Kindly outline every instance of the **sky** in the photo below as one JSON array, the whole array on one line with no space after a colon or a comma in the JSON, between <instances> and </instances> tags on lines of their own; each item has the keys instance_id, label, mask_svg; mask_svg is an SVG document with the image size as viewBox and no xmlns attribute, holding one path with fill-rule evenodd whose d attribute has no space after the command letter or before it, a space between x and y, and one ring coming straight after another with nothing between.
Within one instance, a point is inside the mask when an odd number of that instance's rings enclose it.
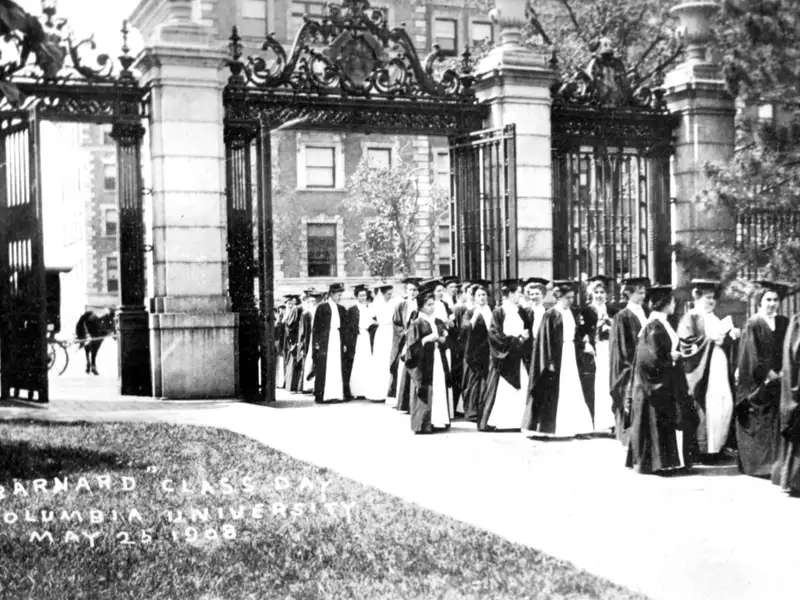
<instances>
[{"instance_id":1,"label":"sky","mask_svg":"<svg viewBox=\"0 0 800 600\"><path fill-rule=\"evenodd\" d=\"M57 16L68 19L68 23L78 39L82 39L93 33L98 47L98 51L115 56L119 54L121 46L121 36L120 32L122 21L128 17L140 0L57 0ZM41 0L14 0L28 12L37 15L41 14ZM141 39L137 32L132 32L129 43L135 55L141 47Z\"/></svg>"}]
</instances>

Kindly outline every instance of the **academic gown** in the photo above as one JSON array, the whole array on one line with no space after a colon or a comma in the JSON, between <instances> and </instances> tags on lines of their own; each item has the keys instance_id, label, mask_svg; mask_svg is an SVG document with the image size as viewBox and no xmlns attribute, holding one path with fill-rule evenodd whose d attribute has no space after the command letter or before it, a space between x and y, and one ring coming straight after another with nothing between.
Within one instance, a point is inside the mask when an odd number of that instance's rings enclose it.
<instances>
[{"instance_id":1,"label":"academic gown","mask_svg":"<svg viewBox=\"0 0 800 600\"><path fill-rule=\"evenodd\" d=\"M489 370L482 402L482 410L478 425L479 430L485 430L490 427L494 410L500 394L513 396L512 401L519 400L519 412L520 422L524 411L527 386L523 378L524 365L523 357L526 352L530 352L530 340L523 340L518 336L507 334L505 326L506 308L502 305L493 310L488 335L490 358ZM523 308L515 307L522 322L522 328L529 330L531 325ZM508 429L520 428L516 423ZM508 398L500 398L505 402Z\"/></svg>"},{"instance_id":2,"label":"academic gown","mask_svg":"<svg viewBox=\"0 0 800 600\"><path fill-rule=\"evenodd\" d=\"M685 394L685 386L680 385L684 374L673 362L671 355L673 344L664 324L658 320L652 320L645 325L639 337L633 371L631 422L626 466L642 473L650 473L683 467L676 431L683 428L682 420L688 400Z\"/></svg>"},{"instance_id":3,"label":"academic gown","mask_svg":"<svg viewBox=\"0 0 800 600\"><path fill-rule=\"evenodd\" d=\"M390 370L391 376L388 396L397 398L395 409L408 412L410 405L409 399L410 385L406 372L405 362L405 351L407 331L409 324L417 315L416 300L405 299L396 306L392 319L394 330L390 360ZM410 310L406 309L410 306Z\"/></svg>"},{"instance_id":4,"label":"academic gown","mask_svg":"<svg viewBox=\"0 0 800 600\"><path fill-rule=\"evenodd\" d=\"M528 393L522 429L546 435L567 436L590 433L593 429L589 410L582 392L578 370L577 355L584 346L580 338L580 317L574 309L568 309L574 323L571 336L565 336L566 327L564 314L561 309L554 307L545 312L538 334L530 372Z\"/></svg>"},{"instance_id":5,"label":"academic gown","mask_svg":"<svg viewBox=\"0 0 800 600\"><path fill-rule=\"evenodd\" d=\"M284 344L286 371L285 380L285 388L293 392L297 392L301 391L301 383L303 371L303 353L301 349L300 329L303 312L302 307L296 305L290 312L284 324Z\"/></svg>"},{"instance_id":6,"label":"academic gown","mask_svg":"<svg viewBox=\"0 0 800 600\"><path fill-rule=\"evenodd\" d=\"M583 321L581 337L585 336L594 351L594 355L583 351L579 355L581 359L579 366L581 373L581 382L585 398L588 405L594 421L598 421L596 414L596 392L598 388L596 378L601 377L608 388L608 357L611 328L616 311L608 304L606 304L606 314L607 318L600 321L597 308L591 304L583 307L580 311ZM598 371L598 360L601 364Z\"/></svg>"},{"instance_id":7,"label":"academic gown","mask_svg":"<svg viewBox=\"0 0 800 600\"><path fill-rule=\"evenodd\" d=\"M476 421L483 412L483 399L485 395L489 371L490 355L488 327L490 323L486 323L483 315L479 314L473 323L474 309L465 312L462 321L461 331L464 341L464 355L462 393L463 404L465 413L464 415L467 420Z\"/></svg>"},{"instance_id":8,"label":"academic gown","mask_svg":"<svg viewBox=\"0 0 800 600\"><path fill-rule=\"evenodd\" d=\"M683 315L677 330L680 339L681 363L686 377L688 393L692 399L698 419L698 424L695 439L697 443L696 453L705 454L713 454L719 452L728 436L733 412L733 399L732 392L734 384L730 358L733 342L730 336L726 335L722 346L718 347L710 335L706 335L705 317L694 310ZM709 396L716 401L711 405L707 405ZM718 319L714 314L710 318Z\"/></svg>"},{"instance_id":9,"label":"academic gown","mask_svg":"<svg viewBox=\"0 0 800 600\"><path fill-rule=\"evenodd\" d=\"M453 321L448 330L448 347L450 351L451 362L450 366L451 372L451 390L454 408L458 411L459 407L459 402L461 402L461 407L466 413L466 402L463 397L463 392L465 380L464 366L465 348L465 333L463 329L463 320L468 308L462 304L458 304L454 306L445 303L452 311L453 317Z\"/></svg>"},{"instance_id":10,"label":"academic gown","mask_svg":"<svg viewBox=\"0 0 800 600\"><path fill-rule=\"evenodd\" d=\"M629 424L629 415L627 411L631 400L632 389L633 367L638 340L638 335L644 325L632 310L626 307L619 311L613 319L609 341L609 384L615 421L616 437L623 445L627 445L627 436L626 431Z\"/></svg>"},{"instance_id":11,"label":"academic gown","mask_svg":"<svg viewBox=\"0 0 800 600\"><path fill-rule=\"evenodd\" d=\"M783 348L780 412L780 456L773 469L772 481L783 489L796 495L800 494L800 313L792 317L785 336Z\"/></svg>"},{"instance_id":12,"label":"academic gown","mask_svg":"<svg viewBox=\"0 0 800 600\"><path fill-rule=\"evenodd\" d=\"M350 397L348 383L345 376L345 350L349 341L347 330L347 313L342 306L335 304L339 319L339 327L332 323L332 307L330 302L324 302L317 307L313 322L313 331L314 394L316 402L343 400Z\"/></svg>"},{"instance_id":13,"label":"academic gown","mask_svg":"<svg viewBox=\"0 0 800 600\"><path fill-rule=\"evenodd\" d=\"M314 387L313 378L314 380L313 347L314 340L313 333L313 323L315 312L318 306L314 306L309 309L303 311L301 318L298 350L301 354L299 359L301 371L301 374L298 391L308 393L313 391Z\"/></svg>"},{"instance_id":14,"label":"academic gown","mask_svg":"<svg viewBox=\"0 0 800 600\"><path fill-rule=\"evenodd\" d=\"M780 402L781 382L780 378L765 384L766 377L770 370L780 374L782 363L783 343L789 321L785 316L775 315L775 331L771 330L766 321L759 315L755 315L746 322L739 345L738 370L734 414L740 469L745 474L762 477L770 477L775 461L779 458L780 440Z\"/></svg>"},{"instance_id":15,"label":"academic gown","mask_svg":"<svg viewBox=\"0 0 800 600\"><path fill-rule=\"evenodd\" d=\"M410 388L410 401L411 429L416 433L429 433L435 428L444 428L450 426L449 393L449 380L450 376L447 360L447 345L436 342L421 342L425 337L433 333L434 329L428 319L420 316L410 322L407 332L407 345L405 353L405 365ZM440 337L447 335L447 325L439 319L434 320Z\"/></svg>"}]
</instances>

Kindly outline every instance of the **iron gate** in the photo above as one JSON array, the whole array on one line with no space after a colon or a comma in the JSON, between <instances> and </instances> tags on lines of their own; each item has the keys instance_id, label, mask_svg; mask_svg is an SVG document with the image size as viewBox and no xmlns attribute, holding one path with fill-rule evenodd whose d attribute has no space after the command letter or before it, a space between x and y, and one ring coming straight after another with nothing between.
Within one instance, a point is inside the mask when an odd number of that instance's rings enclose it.
<instances>
[{"instance_id":1,"label":"iron gate","mask_svg":"<svg viewBox=\"0 0 800 600\"><path fill-rule=\"evenodd\" d=\"M453 250L452 270L466 280L487 279L496 285L500 280L517 277L518 265L516 235L517 225L515 125L511 124L502 129L484 130L450 138L451 189L451 242Z\"/></svg>"},{"instance_id":2,"label":"iron gate","mask_svg":"<svg viewBox=\"0 0 800 600\"><path fill-rule=\"evenodd\" d=\"M21 398L44 403L48 401L47 358L46 338L47 334L45 275L42 232L42 207L40 191L38 149L38 121L35 111L0 112L0 288L0 338L0 377L3 398Z\"/></svg>"}]
</instances>

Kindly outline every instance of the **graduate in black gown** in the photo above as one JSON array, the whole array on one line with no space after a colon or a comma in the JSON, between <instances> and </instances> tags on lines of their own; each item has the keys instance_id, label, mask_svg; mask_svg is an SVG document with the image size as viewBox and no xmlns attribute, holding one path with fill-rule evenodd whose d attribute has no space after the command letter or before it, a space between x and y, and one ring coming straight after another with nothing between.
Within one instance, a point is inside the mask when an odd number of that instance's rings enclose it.
<instances>
[{"instance_id":1,"label":"graduate in black gown","mask_svg":"<svg viewBox=\"0 0 800 600\"><path fill-rule=\"evenodd\" d=\"M613 402L612 407L615 418L615 431L617 439L626 447L628 442L626 431L629 424L629 410L631 401L633 368L639 333L646 323L647 319L643 306L650 282L648 278L641 277L622 280L622 297L627 303L613 318L609 342L610 391Z\"/></svg>"},{"instance_id":2,"label":"graduate in black gown","mask_svg":"<svg viewBox=\"0 0 800 600\"><path fill-rule=\"evenodd\" d=\"M531 277L523 281L523 293L524 293L522 306L527 315L531 325L531 349L535 348L535 341L546 310L544 303L544 299L548 290L549 280L536 277ZM530 366L531 356L526 356L525 361L526 366L530 371Z\"/></svg>"},{"instance_id":3,"label":"graduate in black gown","mask_svg":"<svg viewBox=\"0 0 800 600\"><path fill-rule=\"evenodd\" d=\"M410 401L411 429L416 433L430 433L436 430L449 428L450 424L449 372L447 358L447 327L445 322L435 316L435 300L434 291L439 282L434 282L421 288L416 299L418 311L409 325L407 332L405 356L405 364L410 385Z\"/></svg>"},{"instance_id":4,"label":"graduate in black gown","mask_svg":"<svg viewBox=\"0 0 800 600\"><path fill-rule=\"evenodd\" d=\"M626 466L644 474L661 474L684 468L684 441L682 431L686 422L685 411L690 405L683 380L683 372L677 364L681 359L678 336L667 319L675 311L675 301L671 286L653 286L648 291L648 300L651 310L648 321L639 335L633 371L631 418ZM694 424L687 428L690 435Z\"/></svg>"},{"instance_id":5,"label":"graduate in black gown","mask_svg":"<svg viewBox=\"0 0 800 600\"><path fill-rule=\"evenodd\" d=\"M314 393L316 403L341 401L350 399L349 386L345 373L347 349L351 342L349 334L346 310L339 303L344 290L344 284L334 282L329 289L328 300L317 307L314 317L312 329L313 345Z\"/></svg>"},{"instance_id":6,"label":"graduate in black gown","mask_svg":"<svg viewBox=\"0 0 800 600\"><path fill-rule=\"evenodd\" d=\"M773 468L772 481L794 497L800 497L800 314L795 314L789 323L784 341L782 367L780 417L780 455Z\"/></svg>"},{"instance_id":7,"label":"graduate in black gown","mask_svg":"<svg viewBox=\"0 0 800 600\"><path fill-rule=\"evenodd\" d=\"M452 402L456 415L463 416L464 408L461 396L462 391L464 347L460 342L461 330L459 318L464 317L456 314L457 302L457 292L461 282L457 276L447 276L442 278L442 283L445 287L445 292L441 299L447 307L450 320L448 327L448 339L447 344L450 355L450 361Z\"/></svg>"},{"instance_id":8,"label":"graduate in black gown","mask_svg":"<svg viewBox=\"0 0 800 600\"><path fill-rule=\"evenodd\" d=\"M519 305L522 289L521 282L517 279L511 279L500 282L501 304L494 309L489 330L490 366L478 429L482 431L505 430L519 430L525 408L528 375L523 362L523 356L530 351L530 323L525 312Z\"/></svg>"},{"instance_id":9,"label":"graduate in black gown","mask_svg":"<svg viewBox=\"0 0 800 600\"><path fill-rule=\"evenodd\" d=\"M474 306L464 314L462 326L464 345L464 373L462 394L466 420L477 421L483 410L483 398L486 392L490 360L489 339L489 328L492 322L492 311L488 303L488 286L481 284L473 284L472 294L474 299Z\"/></svg>"},{"instance_id":10,"label":"graduate in black gown","mask_svg":"<svg viewBox=\"0 0 800 600\"><path fill-rule=\"evenodd\" d=\"M408 412L410 407L409 398L409 383L406 373L404 358L407 330L412 319L416 317L417 309L417 298L421 278L415 277L410 277L403 280L406 288L406 298L400 302L395 307L392 320L394 329L390 359L390 383L387 395L387 404L403 412Z\"/></svg>"},{"instance_id":11,"label":"graduate in black gown","mask_svg":"<svg viewBox=\"0 0 800 600\"><path fill-rule=\"evenodd\" d=\"M563 438L590 434L593 430L591 415L583 394L578 367L578 352L583 350L580 315L574 306L578 283L571 281L556 281L553 285L553 293L557 303L545 313L538 334L531 367L527 400L522 428L535 436Z\"/></svg>"},{"instance_id":12,"label":"graduate in black gown","mask_svg":"<svg viewBox=\"0 0 800 600\"><path fill-rule=\"evenodd\" d=\"M788 287L772 282L760 281L756 296L758 311L747 321L740 340L737 371L738 377L735 394L734 417L738 451L739 466L742 473L760 477L771 477L773 465L779 456L780 440L780 399L783 344L788 324L788 318L777 314L781 300Z\"/></svg>"},{"instance_id":13,"label":"graduate in black gown","mask_svg":"<svg viewBox=\"0 0 800 600\"><path fill-rule=\"evenodd\" d=\"M299 296L295 296L291 299L293 304L287 313L284 323L285 388L292 392L301 392L303 368L303 356L298 347L300 344L300 339L299 334L303 311L303 307Z\"/></svg>"}]
</instances>

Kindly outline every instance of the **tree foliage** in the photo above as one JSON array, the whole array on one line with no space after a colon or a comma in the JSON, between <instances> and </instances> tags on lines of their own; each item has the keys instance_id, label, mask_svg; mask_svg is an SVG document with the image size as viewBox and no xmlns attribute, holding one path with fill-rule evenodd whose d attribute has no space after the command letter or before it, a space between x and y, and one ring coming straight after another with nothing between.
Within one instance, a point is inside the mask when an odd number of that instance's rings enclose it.
<instances>
[{"instance_id":1,"label":"tree foliage","mask_svg":"<svg viewBox=\"0 0 800 600\"><path fill-rule=\"evenodd\" d=\"M438 229L438 223L447 212L447 194L443 191L433 187L430 197L425 197L420 191L418 183L420 172L411 162L402 159L386 168L375 168L364 159L359 164L348 183L345 207L354 219L362 223L356 239L349 240L348 249L364 263L372 276L382 277L397 274L414 274L414 258Z\"/></svg>"}]
</instances>

